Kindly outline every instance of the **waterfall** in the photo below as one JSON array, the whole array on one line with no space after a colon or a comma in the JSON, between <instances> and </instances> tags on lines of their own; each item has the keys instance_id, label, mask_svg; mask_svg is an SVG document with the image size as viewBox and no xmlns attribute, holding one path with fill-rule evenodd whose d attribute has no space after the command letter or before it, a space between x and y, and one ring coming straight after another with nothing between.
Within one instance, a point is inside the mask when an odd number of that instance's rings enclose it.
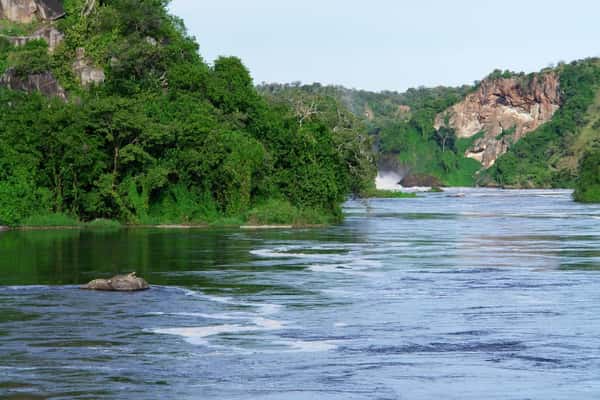
<instances>
[{"instance_id":1,"label":"waterfall","mask_svg":"<svg viewBox=\"0 0 600 400\"><path fill-rule=\"evenodd\" d=\"M403 189L399 183L403 177L396 172L392 171L378 171L378 173L375 182L377 190L388 190L399 191Z\"/></svg>"}]
</instances>

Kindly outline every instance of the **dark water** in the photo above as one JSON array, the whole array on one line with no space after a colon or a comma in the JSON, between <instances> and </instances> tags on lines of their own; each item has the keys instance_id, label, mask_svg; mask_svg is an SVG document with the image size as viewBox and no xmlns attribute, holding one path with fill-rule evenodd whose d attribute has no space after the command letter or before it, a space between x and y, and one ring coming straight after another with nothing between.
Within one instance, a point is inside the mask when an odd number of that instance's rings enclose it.
<instances>
[{"instance_id":1,"label":"dark water","mask_svg":"<svg viewBox=\"0 0 600 400\"><path fill-rule=\"evenodd\" d=\"M218 231L136 230L109 232L12 232L0 234L0 312L0 398L93 399L596 399L600 397L600 207L573 204L567 191L522 191L468 190L465 198L449 198L444 194L428 194L421 198L347 203L347 221L341 226L321 229L266 231ZM157 286L143 294L86 293L73 286L96 277L135 270Z\"/></svg>"}]
</instances>

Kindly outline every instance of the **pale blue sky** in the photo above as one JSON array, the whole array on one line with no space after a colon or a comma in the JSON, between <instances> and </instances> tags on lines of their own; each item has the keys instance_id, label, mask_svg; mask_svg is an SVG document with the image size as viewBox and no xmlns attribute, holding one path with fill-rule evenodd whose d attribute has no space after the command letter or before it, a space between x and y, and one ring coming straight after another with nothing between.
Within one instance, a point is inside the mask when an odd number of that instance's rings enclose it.
<instances>
[{"instance_id":1,"label":"pale blue sky","mask_svg":"<svg viewBox=\"0 0 600 400\"><path fill-rule=\"evenodd\" d=\"M318 82L372 90L403 90L415 86L458 85L478 80L496 68L530 72L561 60L570 60L600 55L600 2L596 0L422 0L412 1L372 0L368 1L348 0L172 0L171 11L184 19L190 33L196 37L204 60L211 62L220 55L234 55L240 57L251 72L256 83L301 81L305 83Z\"/></svg>"}]
</instances>

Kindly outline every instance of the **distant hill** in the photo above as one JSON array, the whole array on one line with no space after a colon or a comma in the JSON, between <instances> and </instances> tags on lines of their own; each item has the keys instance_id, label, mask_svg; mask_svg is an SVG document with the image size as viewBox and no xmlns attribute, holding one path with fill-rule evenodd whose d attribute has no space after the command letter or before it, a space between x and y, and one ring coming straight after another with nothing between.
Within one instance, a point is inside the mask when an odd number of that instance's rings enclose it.
<instances>
[{"instance_id":1,"label":"distant hill","mask_svg":"<svg viewBox=\"0 0 600 400\"><path fill-rule=\"evenodd\" d=\"M577 179L579 162L583 154L600 135L600 61L596 59L585 59L530 74L496 70L480 82L456 88L443 87L410 89L404 93L388 92L377 93L334 86L291 84L261 84L258 90L267 96L289 98L294 92L311 93L333 96L348 106L351 111L366 124L377 140L380 166L395 164L404 173L432 175L450 186L484 185L518 187L573 187Z\"/></svg>"}]
</instances>

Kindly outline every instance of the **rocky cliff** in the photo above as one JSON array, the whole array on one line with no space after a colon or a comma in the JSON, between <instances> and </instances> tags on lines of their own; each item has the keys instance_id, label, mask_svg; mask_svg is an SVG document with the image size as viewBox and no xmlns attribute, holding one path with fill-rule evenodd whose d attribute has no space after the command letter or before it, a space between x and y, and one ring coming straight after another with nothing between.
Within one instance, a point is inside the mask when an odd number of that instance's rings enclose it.
<instances>
[{"instance_id":1,"label":"rocky cliff","mask_svg":"<svg viewBox=\"0 0 600 400\"><path fill-rule=\"evenodd\" d=\"M56 20L64 15L63 7L60 1L56 0L0 0L0 19L6 19L14 22L25 23L30 23L35 20L48 21Z\"/></svg>"},{"instance_id":2,"label":"rocky cliff","mask_svg":"<svg viewBox=\"0 0 600 400\"><path fill-rule=\"evenodd\" d=\"M553 71L532 76L519 76L508 78L487 79L480 84L476 91L466 96L464 100L438 115L435 121L435 127L438 131L443 126L453 128L458 138L470 138L482 132L483 136L476 139L470 148L466 151L465 156L478 160L486 168L492 166L500 155L505 154L510 146L527 134L546 122L550 121L555 112L559 109L561 100L559 78Z\"/></svg>"}]
</instances>

